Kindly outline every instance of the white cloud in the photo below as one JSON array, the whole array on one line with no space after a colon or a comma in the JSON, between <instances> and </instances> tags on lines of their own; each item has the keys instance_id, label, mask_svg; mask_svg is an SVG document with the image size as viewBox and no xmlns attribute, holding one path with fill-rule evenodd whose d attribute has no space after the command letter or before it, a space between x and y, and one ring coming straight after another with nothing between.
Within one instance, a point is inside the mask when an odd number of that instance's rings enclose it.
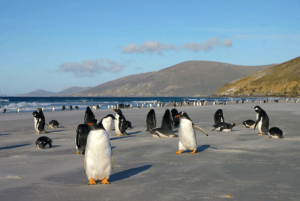
<instances>
[{"instance_id":1,"label":"white cloud","mask_svg":"<svg viewBox=\"0 0 300 201\"><path fill-rule=\"evenodd\" d=\"M129 61L126 62L127 64L115 62L108 59L99 59L94 61L90 60L83 60L79 62L66 62L59 65L59 70L57 71L64 72L70 72L74 73L75 77L92 77L96 75L97 74L101 74L104 72L108 72L115 73L121 71L125 68L128 67Z\"/></svg>"},{"instance_id":2,"label":"white cloud","mask_svg":"<svg viewBox=\"0 0 300 201\"><path fill-rule=\"evenodd\" d=\"M184 45L180 46L177 47L172 44L167 44L156 41L155 42L149 41L147 41L143 43L139 46L135 44L131 44L126 46L122 49L122 53L133 53L137 54L142 53L155 53L162 54L162 51L172 50L187 49L196 52L201 50L205 51L209 51L215 47L231 47L233 42L229 39L225 39L224 41L220 42L219 38L215 37L215 38L205 40L205 42L203 43L192 42L190 43L185 43Z\"/></svg>"}]
</instances>

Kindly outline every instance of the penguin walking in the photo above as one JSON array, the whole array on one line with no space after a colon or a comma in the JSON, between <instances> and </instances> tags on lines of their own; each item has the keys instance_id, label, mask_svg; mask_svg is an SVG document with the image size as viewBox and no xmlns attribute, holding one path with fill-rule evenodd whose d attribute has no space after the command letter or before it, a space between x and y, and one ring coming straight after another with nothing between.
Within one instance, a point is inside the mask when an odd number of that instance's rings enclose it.
<instances>
[{"instance_id":1,"label":"penguin walking","mask_svg":"<svg viewBox=\"0 0 300 201\"><path fill-rule=\"evenodd\" d=\"M152 109L148 112L146 119L146 131L150 131L152 129L156 127L156 116L155 111L156 110Z\"/></svg>"},{"instance_id":2,"label":"penguin walking","mask_svg":"<svg viewBox=\"0 0 300 201\"><path fill-rule=\"evenodd\" d=\"M175 116L179 115L178 114L178 110L174 108L174 109L171 110L171 112L173 120L173 127L178 127L179 125L179 118Z\"/></svg>"},{"instance_id":3,"label":"penguin walking","mask_svg":"<svg viewBox=\"0 0 300 201\"><path fill-rule=\"evenodd\" d=\"M40 134L42 132L48 133L49 132L45 131L44 126L45 128L45 118L43 112L41 108L37 108L38 110L38 112L36 111L33 112L34 120L34 125L37 132L37 133L34 134Z\"/></svg>"},{"instance_id":4,"label":"penguin walking","mask_svg":"<svg viewBox=\"0 0 300 201\"><path fill-rule=\"evenodd\" d=\"M222 123L218 123L212 126L215 128L211 131L215 131L214 130L227 132L232 131L232 129L233 127L239 125L234 123L230 123L220 122Z\"/></svg>"},{"instance_id":5,"label":"penguin walking","mask_svg":"<svg viewBox=\"0 0 300 201\"><path fill-rule=\"evenodd\" d=\"M73 108L70 104L69 109L70 111L74 109Z\"/></svg>"},{"instance_id":6,"label":"penguin walking","mask_svg":"<svg viewBox=\"0 0 300 201\"><path fill-rule=\"evenodd\" d=\"M243 121L243 124L245 128L254 128L255 124L255 121L251 120L245 120L247 121Z\"/></svg>"},{"instance_id":7,"label":"penguin walking","mask_svg":"<svg viewBox=\"0 0 300 201\"><path fill-rule=\"evenodd\" d=\"M101 123L111 139L112 136L112 121L116 119L115 118L112 114L108 114L108 115L101 119L100 123Z\"/></svg>"},{"instance_id":8,"label":"penguin walking","mask_svg":"<svg viewBox=\"0 0 300 201\"><path fill-rule=\"evenodd\" d=\"M84 123L86 124L91 123L94 118L95 120L95 116L91 110L90 107L87 107L85 112Z\"/></svg>"},{"instance_id":9,"label":"penguin walking","mask_svg":"<svg viewBox=\"0 0 300 201\"><path fill-rule=\"evenodd\" d=\"M66 108L64 104L62 107L62 111L65 111Z\"/></svg>"},{"instance_id":10,"label":"penguin walking","mask_svg":"<svg viewBox=\"0 0 300 201\"><path fill-rule=\"evenodd\" d=\"M179 117L180 121L179 136L179 149L176 153L175 151L176 154L181 154L182 152L183 151L188 150L192 151L189 153L193 154L196 153L197 145L196 137L194 128L202 132L207 136L209 136L208 135L205 130L204 130L198 126L195 125L189 117L187 113L183 111L182 111L175 117Z\"/></svg>"},{"instance_id":11,"label":"penguin walking","mask_svg":"<svg viewBox=\"0 0 300 201\"><path fill-rule=\"evenodd\" d=\"M214 123L217 124L223 122L224 122L224 118L223 114L224 114L222 109L219 109L215 112L214 117Z\"/></svg>"},{"instance_id":12,"label":"penguin walking","mask_svg":"<svg viewBox=\"0 0 300 201\"><path fill-rule=\"evenodd\" d=\"M259 106L255 106L254 109L257 113L257 121L255 123L254 128L255 130L257 126L258 128L258 129L260 132L261 133L257 135L265 135L269 130L269 118L266 112Z\"/></svg>"},{"instance_id":13,"label":"penguin walking","mask_svg":"<svg viewBox=\"0 0 300 201\"><path fill-rule=\"evenodd\" d=\"M87 142L87 138L90 131L90 126L89 126L86 124L79 124L76 130L76 134L75 141L76 150L75 154L85 154L85 150Z\"/></svg>"},{"instance_id":14,"label":"penguin walking","mask_svg":"<svg viewBox=\"0 0 300 201\"><path fill-rule=\"evenodd\" d=\"M85 153L85 159L84 161L87 178L89 179L89 185L95 185L97 180L102 180L100 184L109 184L108 180L112 172L113 166L112 150L108 134L101 123L98 124L94 123L89 123L91 130L88 135Z\"/></svg>"},{"instance_id":15,"label":"penguin walking","mask_svg":"<svg viewBox=\"0 0 300 201\"><path fill-rule=\"evenodd\" d=\"M114 109L112 110L116 112L115 121L115 131L118 137L119 136L128 135L130 134L126 133L126 129L128 128L128 124L126 120L126 119L122 113L121 109Z\"/></svg>"},{"instance_id":16,"label":"penguin walking","mask_svg":"<svg viewBox=\"0 0 300 201\"><path fill-rule=\"evenodd\" d=\"M283 134L282 130L277 127L272 127L269 131L270 138L282 139L283 138Z\"/></svg>"},{"instance_id":17,"label":"penguin walking","mask_svg":"<svg viewBox=\"0 0 300 201\"><path fill-rule=\"evenodd\" d=\"M52 120L47 124L46 125L50 128L57 128L61 125L57 122L59 121L54 120Z\"/></svg>"},{"instance_id":18,"label":"penguin walking","mask_svg":"<svg viewBox=\"0 0 300 201\"><path fill-rule=\"evenodd\" d=\"M50 148L53 146L53 141L49 138L45 136L41 136L43 137L39 137L36 141L35 143L37 148L42 149L47 148L47 145L49 149Z\"/></svg>"}]
</instances>

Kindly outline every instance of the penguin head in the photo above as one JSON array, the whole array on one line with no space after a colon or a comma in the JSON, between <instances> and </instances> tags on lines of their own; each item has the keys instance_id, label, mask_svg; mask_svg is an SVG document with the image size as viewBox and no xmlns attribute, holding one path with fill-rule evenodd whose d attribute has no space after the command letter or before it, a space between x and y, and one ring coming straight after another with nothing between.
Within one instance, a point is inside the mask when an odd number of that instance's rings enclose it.
<instances>
[{"instance_id":1,"label":"penguin head","mask_svg":"<svg viewBox=\"0 0 300 201\"><path fill-rule=\"evenodd\" d=\"M224 114L222 109L218 109L220 110L217 110L217 115L219 116L223 116L223 114Z\"/></svg>"},{"instance_id":2,"label":"penguin head","mask_svg":"<svg viewBox=\"0 0 300 201\"><path fill-rule=\"evenodd\" d=\"M255 106L254 109L257 113L260 113L262 110L260 106Z\"/></svg>"},{"instance_id":3,"label":"penguin head","mask_svg":"<svg viewBox=\"0 0 300 201\"><path fill-rule=\"evenodd\" d=\"M233 128L233 127L238 125L239 124L231 123L230 124L231 128Z\"/></svg>"},{"instance_id":4,"label":"penguin head","mask_svg":"<svg viewBox=\"0 0 300 201\"><path fill-rule=\"evenodd\" d=\"M40 118L40 116L38 112L36 111L35 111L32 113L35 118Z\"/></svg>"},{"instance_id":5,"label":"penguin head","mask_svg":"<svg viewBox=\"0 0 300 201\"><path fill-rule=\"evenodd\" d=\"M122 113L121 109L113 109L113 112L114 110L117 114L121 115L119 114L123 114Z\"/></svg>"},{"instance_id":6,"label":"penguin head","mask_svg":"<svg viewBox=\"0 0 300 201\"><path fill-rule=\"evenodd\" d=\"M174 117L179 117L181 119L186 119L191 121L191 120L186 112L183 111L179 112L180 113L176 116Z\"/></svg>"},{"instance_id":7,"label":"penguin head","mask_svg":"<svg viewBox=\"0 0 300 201\"><path fill-rule=\"evenodd\" d=\"M101 122L100 121L97 125L97 121L98 120L94 119L90 121L92 122L87 124L89 125L88 126L90 127L90 130L95 130L104 129L104 128Z\"/></svg>"}]
</instances>

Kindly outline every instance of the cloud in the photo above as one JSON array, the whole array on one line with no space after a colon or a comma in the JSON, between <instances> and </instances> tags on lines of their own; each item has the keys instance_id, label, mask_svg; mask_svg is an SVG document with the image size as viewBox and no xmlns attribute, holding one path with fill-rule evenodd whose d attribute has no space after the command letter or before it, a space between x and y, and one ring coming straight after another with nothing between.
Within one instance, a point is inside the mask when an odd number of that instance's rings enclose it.
<instances>
[{"instance_id":1,"label":"cloud","mask_svg":"<svg viewBox=\"0 0 300 201\"><path fill-rule=\"evenodd\" d=\"M144 53L156 53L160 54L165 50L175 50L175 46L173 44L169 44L161 43L157 41L153 42L151 41L147 41L143 43L139 46L135 44L131 44L126 46L122 49L122 53L137 53L135 54Z\"/></svg>"},{"instance_id":2,"label":"cloud","mask_svg":"<svg viewBox=\"0 0 300 201\"><path fill-rule=\"evenodd\" d=\"M172 44L167 44L156 41L155 42L149 41L147 41L143 43L139 46L136 44L131 44L126 46L122 49L122 53L126 54L131 53L139 54L142 53L155 53L162 54L162 51L170 50L175 51L182 49L188 49L188 50L196 52L201 50L205 51L209 51L215 47L231 47L233 42L229 39L225 39L224 41L220 42L219 38L215 37L216 38L208 39L203 43L192 42L190 43L185 43L184 45L180 46L177 47Z\"/></svg>"},{"instance_id":3,"label":"cloud","mask_svg":"<svg viewBox=\"0 0 300 201\"><path fill-rule=\"evenodd\" d=\"M97 74L101 74L104 72L109 72L114 73L122 71L124 68L128 67L128 64L130 64L130 61L126 61L127 64L115 62L108 59L99 59L94 61L90 60L83 60L79 62L66 62L59 65L59 72L70 72L74 73L75 77L92 77L96 75Z\"/></svg>"},{"instance_id":4,"label":"cloud","mask_svg":"<svg viewBox=\"0 0 300 201\"><path fill-rule=\"evenodd\" d=\"M229 39L224 40L222 43L220 42L219 38L215 37L215 38L205 40L205 42L203 43L198 44L197 42L187 43L184 44L183 47L192 51L197 52L203 50L203 51L207 51L211 50L215 47L231 47L232 45L232 41Z\"/></svg>"}]
</instances>

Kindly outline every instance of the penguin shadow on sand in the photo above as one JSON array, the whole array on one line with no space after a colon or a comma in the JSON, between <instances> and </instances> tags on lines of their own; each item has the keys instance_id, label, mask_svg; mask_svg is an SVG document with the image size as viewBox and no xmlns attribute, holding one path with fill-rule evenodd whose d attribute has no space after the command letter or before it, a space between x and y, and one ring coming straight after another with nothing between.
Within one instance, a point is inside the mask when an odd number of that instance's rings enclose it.
<instances>
[{"instance_id":1,"label":"penguin shadow on sand","mask_svg":"<svg viewBox=\"0 0 300 201\"><path fill-rule=\"evenodd\" d=\"M144 165L146 166L136 167L138 168L133 168L116 173L111 175L109 179L110 182L115 182L121 180L126 179L143 172L147 170L153 166L151 165Z\"/></svg>"},{"instance_id":2,"label":"penguin shadow on sand","mask_svg":"<svg viewBox=\"0 0 300 201\"><path fill-rule=\"evenodd\" d=\"M0 134L0 138L2 136L10 135L8 134Z\"/></svg>"},{"instance_id":3,"label":"penguin shadow on sand","mask_svg":"<svg viewBox=\"0 0 300 201\"><path fill-rule=\"evenodd\" d=\"M57 130L49 131L48 129L47 133L51 133L62 132L66 130Z\"/></svg>"},{"instance_id":4,"label":"penguin shadow on sand","mask_svg":"<svg viewBox=\"0 0 300 201\"><path fill-rule=\"evenodd\" d=\"M209 148L214 149L218 149L214 147L212 147L209 145L203 145L198 147L197 148L196 153L199 153L204 151Z\"/></svg>"},{"instance_id":5,"label":"penguin shadow on sand","mask_svg":"<svg viewBox=\"0 0 300 201\"><path fill-rule=\"evenodd\" d=\"M10 149L17 148L30 145L32 144L21 144L19 145L15 145L4 147L0 147L0 150L5 150Z\"/></svg>"}]
</instances>

